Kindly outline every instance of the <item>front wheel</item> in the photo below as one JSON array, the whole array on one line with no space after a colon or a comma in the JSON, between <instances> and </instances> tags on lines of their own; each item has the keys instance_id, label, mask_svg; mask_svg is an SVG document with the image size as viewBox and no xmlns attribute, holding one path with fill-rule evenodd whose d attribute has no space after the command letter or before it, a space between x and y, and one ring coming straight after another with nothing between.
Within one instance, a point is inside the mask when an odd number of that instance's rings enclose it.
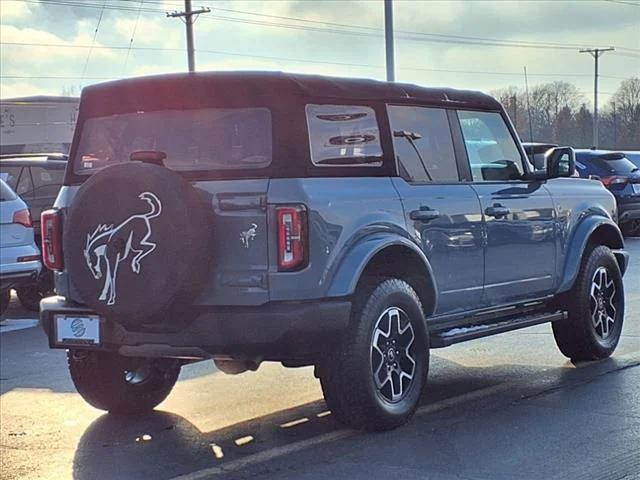
<instances>
[{"instance_id":1,"label":"front wheel","mask_svg":"<svg viewBox=\"0 0 640 480\"><path fill-rule=\"evenodd\" d=\"M615 349L619 341L622 329L624 314L624 294L622 276L617 262L611 250L605 246L597 246L584 256L578 276L572 289L562 297L560 307L568 310L569 316L566 320L554 322L552 326L556 343L563 354L575 361L595 360L609 357Z\"/></svg>"},{"instance_id":2,"label":"front wheel","mask_svg":"<svg viewBox=\"0 0 640 480\"><path fill-rule=\"evenodd\" d=\"M415 412L427 377L429 357L427 335L422 307L418 296L409 284L399 279L383 279L359 290L354 301L351 326L333 353L318 370L322 388L328 407L339 421L352 427L368 430L388 430L405 423Z\"/></svg>"},{"instance_id":3,"label":"front wheel","mask_svg":"<svg viewBox=\"0 0 640 480\"><path fill-rule=\"evenodd\" d=\"M152 410L168 396L176 382L180 371L180 362L172 359L154 359L125 357L115 353L81 350L68 350L67 355L70 374L76 388L85 401L99 409L122 414L141 414Z\"/></svg>"}]
</instances>

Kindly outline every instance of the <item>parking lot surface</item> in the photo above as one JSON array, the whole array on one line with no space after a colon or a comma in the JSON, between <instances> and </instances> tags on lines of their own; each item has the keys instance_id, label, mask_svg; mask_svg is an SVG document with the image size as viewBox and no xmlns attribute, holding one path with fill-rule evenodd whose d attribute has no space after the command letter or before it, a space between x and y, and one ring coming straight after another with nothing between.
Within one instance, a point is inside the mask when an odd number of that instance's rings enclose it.
<instances>
[{"instance_id":1,"label":"parking lot surface","mask_svg":"<svg viewBox=\"0 0 640 480\"><path fill-rule=\"evenodd\" d=\"M548 324L433 351L428 384L415 419L393 432L370 434L344 429L333 419L322 399L320 388L311 368L287 369L275 364L263 364L258 371L230 377L216 370L212 361L186 366L172 395L152 414L139 418L110 416L85 404L73 387L67 371L64 351L49 351L45 335L35 326L34 315L20 309L14 299L6 321L0 328L0 451L2 479L211 479L215 478L306 479L497 479L640 479L640 239L629 239L627 245L632 260L625 279L627 311L621 344L611 360L574 365L558 352Z\"/></svg>"}]
</instances>

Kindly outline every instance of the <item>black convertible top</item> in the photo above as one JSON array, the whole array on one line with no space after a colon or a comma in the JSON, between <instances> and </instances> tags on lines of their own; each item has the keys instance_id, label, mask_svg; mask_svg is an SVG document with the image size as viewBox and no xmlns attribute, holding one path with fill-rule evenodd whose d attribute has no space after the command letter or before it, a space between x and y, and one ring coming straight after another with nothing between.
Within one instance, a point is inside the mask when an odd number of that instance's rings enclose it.
<instances>
[{"instance_id":1,"label":"black convertible top","mask_svg":"<svg viewBox=\"0 0 640 480\"><path fill-rule=\"evenodd\" d=\"M496 110L501 108L495 99L484 93L446 88L428 88L410 84L385 82L368 79L346 78L276 72L235 71L231 72L207 72L171 74L133 78L97 84L84 89L82 96L86 107L96 107L103 115L108 104L113 101L125 110L151 103L160 103L157 108L188 108L193 105L206 105L235 103L248 104L258 102L276 103L293 97L320 100L338 99L364 102L372 101L424 103L433 106ZM99 113L84 111L90 115Z\"/></svg>"}]
</instances>

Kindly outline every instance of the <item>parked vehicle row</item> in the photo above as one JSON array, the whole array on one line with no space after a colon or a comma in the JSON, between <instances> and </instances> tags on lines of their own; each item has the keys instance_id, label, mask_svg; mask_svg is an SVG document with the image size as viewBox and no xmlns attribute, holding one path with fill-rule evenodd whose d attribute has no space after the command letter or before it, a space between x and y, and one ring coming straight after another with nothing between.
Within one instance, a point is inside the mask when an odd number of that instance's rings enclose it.
<instances>
[{"instance_id":1,"label":"parked vehicle row","mask_svg":"<svg viewBox=\"0 0 640 480\"><path fill-rule=\"evenodd\" d=\"M25 202L0 178L0 316L4 313L9 304L11 289L18 289L35 281L41 269L40 252L34 240L34 231L30 213Z\"/></svg>"},{"instance_id":2,"label":"parked vehicle row","mask_svg":"<svg viewBox=\"0 0 640 480\"><path fill-rule=\"evenodd\" d=\"M601 181L606 188L610 190L616 199L617 205L617 221L623 233L627 236L640 236L640 152L623 152L589 149L577 149L576 154L576 176ZM522 143L532 164L538 169L544 169L544 155L548 150L557 146L553 144L539 143Z\"/></svg>"},{"instance_id":3,"label":"parked vehicle row","mask_svg":"<svg viewBox=\"0 0 640 480\"><path fill-rule=\"evenodd\" d=\"M505 111L496 100L482 93L362 80L273 73L225 72L168 75L111 82L84 89L64 184L53 209L42 213L44 261L55 273L57 296L42 300L40 318L52 348L67 349L71 377L79 393L93 406L112 412L135 414L151 410L168 396L184 363L212 358L224 373L256 369L264 361L278 361L289 367L313 365L330 409L338 420L359 429L380 430L394 428L411 418L426 383L431 349L550 321L559 350L574 361L607 358L617 347L624 316L623 276L629 259L617 224L615 198L601 183L575 177L575 151L557 147L545 153L545 170L533 170Z\"/></svg>"},{"instance_id":4,"label":"parked vehicle row","mask_svg":"<svg viewBox=\"0 0 640 480\"><path fill-rule=\"evenodd\" d=\"M14 190L26 204L32 217L36 244L40 250L42 246L40 235L40 216L42 211L52 207L63 182L64 172L67 161L67 155L55 153L51 154L16 154L0 156L0 178L6 182L10 188ZM48 268L42 268L38 276L31 281L15 287L19 300L24 307L33 311L39 311L40 299L53 294L53 274Z\"/></svg>"}]
</instances>

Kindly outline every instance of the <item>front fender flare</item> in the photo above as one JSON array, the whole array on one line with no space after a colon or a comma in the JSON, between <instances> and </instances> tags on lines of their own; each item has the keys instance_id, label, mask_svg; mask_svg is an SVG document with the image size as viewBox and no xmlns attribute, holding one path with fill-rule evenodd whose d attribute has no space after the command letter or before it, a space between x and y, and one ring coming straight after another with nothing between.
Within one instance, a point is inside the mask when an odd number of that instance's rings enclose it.
<instances>
[{"instance_id":1,"label":"front fender flare","mask_svg":"<svg viewBox=\"0 0 640 480\"><path fill-rule=\"evenodd\" d=\"M566 255L562 277L557 293L565 292L571 289L577 277L583 256L589 241L598 228L603 228L607 230L607 234L614 235L612 248L621 248L623 244L623 238L618 227L611 219L601 216L592 215L583 219L575 229L566 247L567 254ZM621 271L625 267L621 265Z\"/></svg>"},{"instance_id":2,"label":"front fender flare","mask_svg":"<svg viewBox=\"0 0 640 480\"><path fill-rule=\"evenodd\" d=\"M396 246L401 246L411 251L421 259L425 274L433 288L433 295L434 301L431 311L435 311L438 297L437 286L431 265L423 251L414 243L408 239L399 235L390 233L382 234L378 233L364 238L351 248L337 264L333 274L329 278L327 296L336 297L350 296L354 294L359 280L366 267L376 254L389 247Z\"/></svg>"}]
</instances>

